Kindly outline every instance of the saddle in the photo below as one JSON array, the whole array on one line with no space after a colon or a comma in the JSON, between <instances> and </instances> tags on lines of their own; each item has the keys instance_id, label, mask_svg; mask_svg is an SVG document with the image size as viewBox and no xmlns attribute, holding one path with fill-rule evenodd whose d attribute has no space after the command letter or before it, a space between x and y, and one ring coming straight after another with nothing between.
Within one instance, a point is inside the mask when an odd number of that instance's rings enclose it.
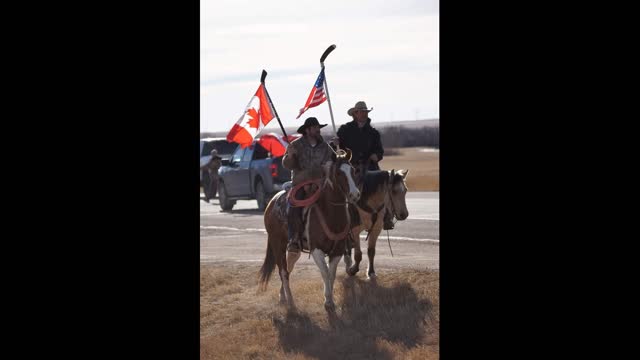
<instances>
[{"instance_id":1,"label":"saddle","mask_svg":"<svg viewBox=\"0 0 640 360\"><path fill-rule=\"evenodd\" d=\"M288 181L283 184L283 189L284 193L276 199L276 208L278 211L278 219L285 223L288 221L288 214L287 212L290 207L288 203L288 198L293 186L291 181ZM303 208L303 222L305 221L308 213L308 207Z\"/></svg>"},{"instance_id":2,"label":"saddle","mask_svg":"<svg viewBox=\"0 0 640 360\"><path fill-rule=\"evenodd\" d=\"M293 187L292 183L293 182L289 181L283 184L283 188L284 194L277 199L279 210L280 208L279 216L280 220L286 222L288 218L287 210L288 208L287 200L289 193ZM361 224L361 219L358 211L356 207L351 203L349 207L348 207L352 225L353 227L357 226ZM308 214L308 208L303 209L303 222L305 221Z\"/></svg>"}]
</instances>

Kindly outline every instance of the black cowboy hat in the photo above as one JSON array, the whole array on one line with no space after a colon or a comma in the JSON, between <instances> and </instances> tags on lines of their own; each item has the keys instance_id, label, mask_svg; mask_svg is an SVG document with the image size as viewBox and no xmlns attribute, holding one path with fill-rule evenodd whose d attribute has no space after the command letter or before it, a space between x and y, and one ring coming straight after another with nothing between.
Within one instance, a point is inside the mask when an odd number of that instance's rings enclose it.
<instances>
[{"instance_id":1,"label":"black cowboy hat","mask_svg":"<svg viewBox=\"0 0 640 360\"><path fill-rule=\"evenodd\" d=\"M305 120L305 122L302 126L298 128L297 132L304 135L306 133L304 132L307 127L314 126L318 126L322 128L328 125L326 124L319 124L319 121L314 117L310 117Z\"/></svg>"}]
</instances>

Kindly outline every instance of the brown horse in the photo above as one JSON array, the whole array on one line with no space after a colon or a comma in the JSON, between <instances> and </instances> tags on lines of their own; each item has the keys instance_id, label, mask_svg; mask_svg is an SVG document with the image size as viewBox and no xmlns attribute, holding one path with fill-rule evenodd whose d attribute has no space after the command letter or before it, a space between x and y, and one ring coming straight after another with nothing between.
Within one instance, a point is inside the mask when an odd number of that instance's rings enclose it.
<instances>
[{"instance_id":1,"label":"brown horse","mask_svg":"<svg viewBox=\"0 0 640 360\"><path fill-rule=\"evenodd\" d=\"M347 203L357 201L360 193L354 182L354 169L349 163L351 152L347 151L345 155L334 155L332 164L324 169L324 176L321 183L321 193L317 201L305 209L305 227L303 245L303 250L309 250L321 273L324 283L325 310L334 312L335 306L333 299L333 286L336 273L336 269L341 257L346 252L346 239L351 228L350 218L347 209ZM268 236L268 241L265 259L259 274L259 289L264 292L275 266L277 265L281 281L280 296L280 303L295 307L289 284L289 277L301 253L286 253L288 239L285 190L282 190L274 196L265 209L264 220ZM328 254L329 264L324 261Z\"/></svg>"},{"instance_id":2,"label":"brown horse","mask_svg":"<svg viewBox=\"0 0 640 360\"><path fill-rule=\"evenodd\" d=\"M354 241L354 257L355 263L351 267L352 261L350 255L345 254L344 258L347 273L353 277L359 270L359 265L362 259L362 252L360 248L360 235L363 231L368 230L368 256L369 262L367 275L370 279L376 277L374 266L375 248L378 237L383 227L383 220L385 209L391 210L398 220L405 220L409 214L405 200L407 189L405 180L409 170L370 171L362 176L362 196L356 205L360 219L360 224L352 228L352 237Z\"/></svg>"}]
</instances>

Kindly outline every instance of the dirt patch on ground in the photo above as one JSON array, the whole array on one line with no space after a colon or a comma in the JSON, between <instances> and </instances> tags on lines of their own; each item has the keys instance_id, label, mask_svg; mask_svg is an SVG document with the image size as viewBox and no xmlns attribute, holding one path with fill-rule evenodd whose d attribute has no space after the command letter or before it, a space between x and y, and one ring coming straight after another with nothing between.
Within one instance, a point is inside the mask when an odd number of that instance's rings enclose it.
<instances>
[{"instance_id":1,"label":"dirt patch on ground","mask_svg":"<svg viewBox=\"0 0 640 360\"><path fill-rule=\"evenodd\" d=\"M280 280L275 271L265 293L257 293L257 275L260 263L249 264L201 265L200 292L200 359L372 359L437 359L439 355L439 271L428 270L385 269L375 282L365 280L361 274L349 278L340 267L335 283L334 296L337 308L335 315L329 316L323 306L323 285L317 267L297 267L291 277L292 292L298 307L297 311L289 311L278 303Z\"/></svg>"}]
</instances>

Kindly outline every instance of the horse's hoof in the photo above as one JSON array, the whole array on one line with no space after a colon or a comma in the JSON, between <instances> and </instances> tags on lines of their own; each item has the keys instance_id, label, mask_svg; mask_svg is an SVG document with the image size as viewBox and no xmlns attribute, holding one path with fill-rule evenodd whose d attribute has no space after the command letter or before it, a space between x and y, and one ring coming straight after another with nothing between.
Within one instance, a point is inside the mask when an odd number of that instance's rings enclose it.
<instances>
[{"instance_id":1,"label":"horse's hoof","mask_svg":"<svg viewBox=\"0 0 640 360\"><path fill-rule=\"evenodd\" d=\"M377 276L375 272L371 272L373 273L369 273L368 276L369 279L373 279L377 278Z\"/></svg>"},{"instance_id":2,"label":"horse's hoof","mask_svg":"<svg viewBox=\"0 0 640 360\"><path fill-rule=\"evenodd\" d=\"M351 268L353 264L352 263L349 263L345 264L345 271L348 272L350 268Z\"/></svg>"},{"instance_id":3,"label":"horse's hoof","mask_svg":"<svg viewBox=\"0 0 640 360\"><path fill-rule=\"evenodd\" d=\"M347 272L347 274L351 276L355 276L359 270L358 268L355 268L351 267L353 268L348 268L346 272Z\"/></svg>"},{"instance_id":4,"label":"horse's hoof","mask_svg":"<svg viewBox=\"0 0 640 360\"><path fill-rule=\"evenodd\" d=\"M326 311L329 312L334 313L335 311L335 304L332 302L326 302L324 305Z\"/></svg>"}]
</instances>

